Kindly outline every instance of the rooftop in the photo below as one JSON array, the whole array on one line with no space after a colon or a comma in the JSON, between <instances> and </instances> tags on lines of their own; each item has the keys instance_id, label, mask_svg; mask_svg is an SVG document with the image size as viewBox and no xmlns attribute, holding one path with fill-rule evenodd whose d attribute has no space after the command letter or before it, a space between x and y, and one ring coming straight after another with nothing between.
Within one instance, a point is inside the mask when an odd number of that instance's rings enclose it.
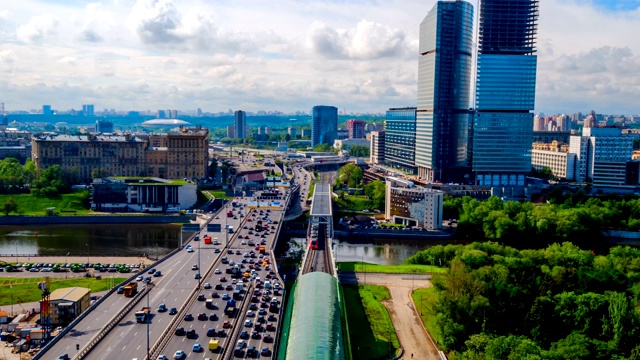
<instances>
[{"instance_id":1,"label":"rooftop","mask_svg":"<svg viewBox=\"0 0 640 360\"><path fill-rule=\"evenodd\" d=\"M326 183L316 183L315 186L311 210L311 216L329 216L332 214L331 203L331 186Z\"/></svg>"},{"instance_id":2,"label":"rooftop","mask_svg":"<svg viewBox=\"0 0 640 360\"><path fill-rule=\"evenodd\" d=\"M90 289L86 288L78 287L71 287L69 288L63 288L55 290L50 294L50 300L52 301L57 300L72 301L76 302L80 300L85 296L90 293Z\"/></svg>"}]
</instances>

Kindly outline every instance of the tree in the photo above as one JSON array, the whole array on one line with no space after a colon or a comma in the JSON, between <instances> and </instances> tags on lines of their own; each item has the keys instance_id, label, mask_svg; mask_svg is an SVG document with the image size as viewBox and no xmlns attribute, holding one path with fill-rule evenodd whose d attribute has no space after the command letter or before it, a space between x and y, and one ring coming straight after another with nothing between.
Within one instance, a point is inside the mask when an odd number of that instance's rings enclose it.
<instances>
[{"instance_id":1,"label":"tree","mask_svg":"<svg viewBox=\"0 0 640 360\"><path fill-rule=\"evenodd\" d=\"M344 166L339 169L339 175L336 180L336 184L346 184L350 188L355 188L362 180L363 175L362 171L359 167L351 163Z\"/></svg>"},{"instance_id":2,"label":"tree","mask_svg":"<svg viewBox=\"0 0 640 360\"><path fill-rule=\"evenodd\" d=\"M7 216L12 212L16 212L17 214L18 209L18 205L15 200L14 198L8 198L4 204L2 206L2 212Z\"/></svg>"},{"instance_id":3,"label":"tree","mask_svg":"<svg viewBox=\"0 0 640 360\"><path fill-rule=\"evenodd\" d=\"M385 203L386 192L385 191L385 183L380 180L376 180L364 186L364 193L370 198L372 203L372 207L376 209L383 210Z\"/></svg>"},{"instance_id":4,"label":"tree","mask_svg":"<svg viewBox=\"0 0 640 360\"><path fill-rule=\"evenodd\" d=\"M91 175L92 179L100 178L104 178L108 177L108 173L107 173L106 169L102 168L94 168L93 170L92 168Z\"/></svg>"},{"instance_id":5,"label":"tree","mask_svg":"<svg viewBox=\"0 0 640 360\"><path fill-rule=\"evenodd\" d=\"M218 163L216 158L212 158L211 161L211 162L208 168L208 177L215 179L216 171L217 173Z\"/></svg>"},{"instance_id":6,"label":"tree","mask_svg":"<svg viewBox=\"0 0 640 360\"><path fill-rule=\"evenodd\" d=\"M351 145L349 152L349 156L356 157L369 157L369 149L367 146L357 145L353 145L352 147Z\"/></svg>"}]
</instances>

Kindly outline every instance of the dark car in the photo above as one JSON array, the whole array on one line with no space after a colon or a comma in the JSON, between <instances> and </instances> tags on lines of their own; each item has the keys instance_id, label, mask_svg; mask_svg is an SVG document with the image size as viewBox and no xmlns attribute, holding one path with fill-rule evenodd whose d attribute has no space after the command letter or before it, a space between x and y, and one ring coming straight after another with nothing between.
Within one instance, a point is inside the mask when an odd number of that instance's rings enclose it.
<instances>
[{"instance_id":1,"label":"dark car","mask_svg":"<svg viewBox=\"0 0 640 360\"><path fill-rule=\"evenodd\" d=\"M253 304L250 304L249 309L255 311L259 308L258 307L255 303L251 303Z\"/></svg>"},{"instance_id":2,"label":"dark car","mask_svg":"<svg viewBox=\"0 0 640 360\"><path fill-rule=\"evenodd\" d=\"M269 334L265 334L263 338L263 342L268 343L273 342L273 337Z\"/></svg>"},{"instance_id":3,"label":"dark car","mask_svg":"<svg viewBox=\"0 0 640 360\"><path fill-rule=\"evenodd\" d=\"M199 321L200 320L208 320L208 317L206 313L199 313L197 317Z\"/></svg>"},{"instance_id":4,"label":"dark car","mask_svg":"<svg viewBox=\"0 0 640 360\"><path fill-rule=\"evenodd\" d=\"M208 337L212 337L216 336L216 330L213 328L209 328L207 331L207 335Z\"/></svg>"},{"instance_id":5,"label":"dark car","mask_svg":"<svg viewBox=\"0 0 640 360\"><path fill-rule=\"evenodd\" d=\"M211 313L209 316L209 320L213 321L217 321L218 319L218 317L215 313Z\"/></svg>"},{"instance_id":6,"label":"dark car","mask_svg":"<svg viewBox=\"0 0 640 360\"><path fill-rule=\"evenodd\" d=\"M267 323L265 327L266 330L269 331L274 331L275 329L274 325L271 323Z\"/></svg>"},{"instance_id":7,"label":"dark car","mask_svg":"<svg viewBox=\"0 0 640 360\"><path fill-rule=\"evenodd\" d=\"M245 330L243 330L240 334L240 339L249 339L249 333Z\"/></svg>"},{"instance_id":8,"label":"dark car","mask_svg":"<svg viewBox=\"0 0 640 360\"><path fill-rule=\"evenodd\" d=\"M205 301L206 299L205 295L203 294L199 294L198 298L196 299L199 301Z\"/></svg>"},{"instance_id":9,"label":"dark car","mask_svg":"<svg viewBox=\"0 0 640 360\"><path fill-rule=\"evenodd\" d=\"M175 335L180 336L184 336L185 334L185 329L182 327L178 327L175 331Z\"/></svg>"},{"instance_id":10,"label":"dark car","mask_svg":"<svg viewBox=\"0 0 640 360\"><path fill-rule=\"evenodd\" d=\"M238 346L234 349L234 356L242 358L244 357L244 351L242 347Z\"/></svg>"},{"instance_id":11,"label":"dark car","mask_svg":"<svg viewBox=\"0 0 640 360\"><path fill-rule=\"evenodd\" d=\"M257 351L255 347L256 346L249 346L246 352L247 356L247 357L251 357L251 358L256 356L257 355Z\"/></svg>"},{"instance_id":12,"label":"dark car","mask_svg":"<svg viewBox=\"0 0 640 360\"><path fill-rule=\"evenodd\" d=\"M184 319L186 321L193 321L194 319L193 315L189 313L187 314L185 314Z\"/></svg>"},{"instance_id":13,"label":"dark car","mask_svg":"<svg viewBox=\"0 0 640 360\"><path fill-rule=\"evenodd\" d=\"M212 298L219 298L220 296L217 292L213 292L212 294Z\"/></svg>"},{"instance_id":14,"label":"dark car","mask_svg":"<svg viewBox=\"0 0 640 360\"><path fill-rule=\"evenodd\" d=\"M260 340L261 338L261 336L259 332L257 331L253 331L251 335L252 340L253 339Z\"/></svg>"},{"instance_id":15,"label":"dark car","mask_svg":"<svg viewBox=\"0 0 640 360\"><path fill-rule=\"evenodd\" d=\"M187 331L186 336L189 339L195 339L197 336L195 329L191 329Z\"/></svg>"},{"instance_id":16,"label":"dark car","mask_svg":"<svg viewBox=\"0 0 640 360\"><path fill-rule=\"evenodd\" d=\"M169 310L169 315L173 315L177 314L177 309L174 307Z\"/></svg>"},{"instance_id":17,"label":"dark car","mask_svg":"<svg viewBox=\"0 0 640 360\"><path fill-rule=\"evenodd\" d=\"M263 347L261 351L261 356L266 356L264 357L270 356L270 351L267 347Z\"/></svg>"},{"instance_id":18,"label":"dark car","mask_svg":"<svg viewBox=\"0 0 640 360\"><path fill-rule=\"evenodd\" d=\"M268 317L268 321L273 322L275 322L277 320L275 316L276 315L270 314Z\"/></svg>"},{"instance_id":19,"label":"dark car","mask_svg":"<svg viewBox=\"0 0 640 360\"><path fill-rule=\"evenodd\" d=\"M157 309L158 312L163 312L167 311L166 305L164 304L160 304Z\"/></svg>"}]
</instances>

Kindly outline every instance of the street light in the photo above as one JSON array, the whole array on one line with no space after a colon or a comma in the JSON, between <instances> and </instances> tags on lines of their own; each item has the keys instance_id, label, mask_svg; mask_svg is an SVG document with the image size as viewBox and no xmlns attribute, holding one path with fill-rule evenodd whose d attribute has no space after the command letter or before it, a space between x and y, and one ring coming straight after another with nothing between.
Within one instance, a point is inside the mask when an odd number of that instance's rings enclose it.
<instances>
[{"instance_id":1,"label":"street light","mask_svg":"<svg viewBox=\"0 0 640 360\"><path fill-rule=\"evenodd\" d=\"M150 359L150 314L151 312L149 296L150 297L150 283L147 283L146 287L149 287L148 291L147 292L147 309L148 307L147 314L146 324L147 328L147 359Z\"/></svg>"}]
</instances>

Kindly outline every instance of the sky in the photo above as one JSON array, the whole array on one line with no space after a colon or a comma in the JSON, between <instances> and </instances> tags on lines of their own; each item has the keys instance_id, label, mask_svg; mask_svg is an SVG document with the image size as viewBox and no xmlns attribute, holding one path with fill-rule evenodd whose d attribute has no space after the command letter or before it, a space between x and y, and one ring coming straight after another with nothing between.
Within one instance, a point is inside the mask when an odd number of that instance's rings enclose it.
<instances>
[{"instance_id":1,"label":"sky","mask_svg":"<svg viewBox=\"0 0 640 360\"><path fill-rule=\"evenodd\" d=\"M419 25L436 0L104 0L91 2L78 0L0 0L0 99L8 111L36 109L47 103L60 110L81 109L82 104L95 104L96 111L113 108L120 110L197 109L214 112L233 110L309 111L313 105L332 105L349 113L382 113L389 107L416 106ZM538 61L536 111L551 114L595 111L604 114L640 114L640 4L640 0L541 0L538 30Z\"/></svg>"}]
</instances>

